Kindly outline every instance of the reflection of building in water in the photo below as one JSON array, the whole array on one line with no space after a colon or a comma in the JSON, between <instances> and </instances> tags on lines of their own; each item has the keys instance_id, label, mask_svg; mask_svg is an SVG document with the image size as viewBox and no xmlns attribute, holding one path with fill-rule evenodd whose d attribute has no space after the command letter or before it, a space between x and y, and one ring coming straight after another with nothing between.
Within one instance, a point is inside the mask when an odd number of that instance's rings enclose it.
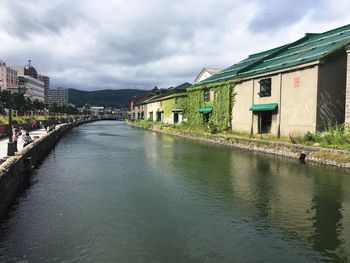
<instances>
[{"instance_id":1,"label":"reflection of building in water","mask_svg":"<svg viewBox=\"0 0 350 263\"><path fill-rule=\"evenodd\" d=\"M348 197L346 200L342 205L343 209L342 208L342 213L343 217L341 223L342 221L342 231L340 237L340 238L343 242L342 246L344 250L344 254L347 256L347 260L350 261L350 198L349 200L350 197L348 193Z\"/></svg>"},{"instance_id":2,"label":"reflection of building in water","mask_svg":"<svg viewBox=\"0 0 350 263\"><path fill-rule=\"evenodd\" d=\"M311 176L310 170L295 162L284 160L274 161L259 154L253 153L231 155L231 168L232 186L236 202L243 202L248 211L256 208L256 215L268 222L271 227L281 229L286 240L296 240L312 247L323 255L329 257L332 262L347 262L350 258L350 195L344 195L350 186L350 178L347 174L337 171L325 173L325 169L315 167Z\"/></svg>"},{"instance_id":3,"label":"reflection of building in water","mask_svg":"<svg viewBox=\"0 0 350 263\"><path fill-rule=\"evenodd\" d=\"M343 209L342 204L343 200L342 177L337 175L337 178L321 175L314 175L315 184L314 193L312 210L314 211L313 224L314 234L310 237L310 241L312 242L314 249L321 252L336 262L344 262L345 258L344 251L341 250L346 247L342 247L343 242L340 237L343 229L342 219L343 219L342 211ZM333 178L337 181L334 188L328 186L334 184Z\"/></svg>"},{"instance_id":4,"label":"reflection of building in water","mask_svg":"<svg viewBox=\"0 0 350 263\"><path fill-rule=\"evenodd\" d=\"M289 236L291 240L297 238L302 242L306 242L312 228L312 222L308 219L314 216L307 213L312 204L313 192L313 184L312 177L308 178L303 172L304 167L295 163L295 166L291 166L289 161L284 160L278 161L271 161L271 159L255 153L249 153L245 154L232 155L231 162L232 187L237 200L244 202L248 209L255 210L255 214L264 221L268 221L271 227L276 227L282 231L284 235Z\"/></svg>"}]
</instances>

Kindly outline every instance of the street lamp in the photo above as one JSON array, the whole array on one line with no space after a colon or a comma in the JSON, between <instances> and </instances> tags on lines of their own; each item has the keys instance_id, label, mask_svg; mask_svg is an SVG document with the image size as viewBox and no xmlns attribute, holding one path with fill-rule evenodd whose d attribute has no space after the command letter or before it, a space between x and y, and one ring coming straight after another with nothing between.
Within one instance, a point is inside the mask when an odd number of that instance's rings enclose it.
<instances>
[{"instance_id":1,"label":"street lamp","mask_svg":"<svg viewBox=\"0 0 350 263\"><path fill-rule=\"evenodd\" d=\"M8 119L9 133L9 138L7 152L7 156L11 156L15 155L15 148L13 140L13 133L12 110L12 105L15 94L11 94L11 90L13 89L7 89L3 95L4 97L5 95L5 102L9 112L8 115L9 121ZM18 89L18 94L23 93L24 90L19 88Z\"/></svg>"},{"instance_id":2,"label":"street lamp","mask_svg":"<svg viewBox=\"0 0 350 263\"><path fill-rule=\"evenodd\" d=\"M8 156L12 156L15 154L15 150L14 145L12 138L13 134L12 129L12 100L10 92L6 90L5 89L2 93L3 99L4 102L9 111L9 133L8 149L7 154ZM0 81L1 83L2 81L2 80ZM1 84L0 86L2 86Z\"/></svg>"},{"instance_id":3,"label":"street lamp","mask_svg":"<svg viewBox=\"0 0 350 263\"><path fill-rule=\"evenodd\" d=\"M9 136L8 147L7 154L8 156L12 156L15 155L15 149L13 140L13 136L12 119L12 101L13 97L11 93L9 91L7 98L8 96L7 100L9 113L8 112L9 120Z\"/></svg>"}]
</instances>

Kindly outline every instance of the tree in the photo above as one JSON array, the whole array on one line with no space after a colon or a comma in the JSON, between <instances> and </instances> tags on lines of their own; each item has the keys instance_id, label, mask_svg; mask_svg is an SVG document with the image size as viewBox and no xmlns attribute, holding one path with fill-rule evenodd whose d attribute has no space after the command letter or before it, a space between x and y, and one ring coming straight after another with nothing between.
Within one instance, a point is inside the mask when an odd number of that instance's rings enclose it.
<instances>
[{"instance_id":1,"label":"tree","mask_svg":"<svg viewBox=\"0 0 350 263\"><path fill-rule=\"evenodd\" d=\"M26 101L23 94L17 93L15 95L14 93L13 108L13 109L17 110L19 115L24 115L26 111Z\"/></svg>"},{"instance_id":2,"label":"tree","mask_svg":"<svg viewBox=\"0 0 350 263\"><path fill-rule=\"evenodd\" d=\"M5 114L5 108L7 105L8 93L5 91L0 91L0 110L1 114Z\"/></svg>"},{"instance_id":3,"label":"tree","mask_svg":"<svg viewBox=\"0 0 350 263\"><path fill-rule=\"evenodd\" d=\"M34 110L34 108L32 100L28 98L26 98L25 101L25 111L26 115L27 115Z\"/></svg>"},{"instance_id":4,"label":"tree","mask_svg":"<svg viewBox=\"0 0 350 263\"><path fill-rule=\"evenodd\" d=\"M56 103L52 103L49 107L49 112L54 114L54 116L57 112L58 114L58 105Z\"/></svg>"}]
</instances>

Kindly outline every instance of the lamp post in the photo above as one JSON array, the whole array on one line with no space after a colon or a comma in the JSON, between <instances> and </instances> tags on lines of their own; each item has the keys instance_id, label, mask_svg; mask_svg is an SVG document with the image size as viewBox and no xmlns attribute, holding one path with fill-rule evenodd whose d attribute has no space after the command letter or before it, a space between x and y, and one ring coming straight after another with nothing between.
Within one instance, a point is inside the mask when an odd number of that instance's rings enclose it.
<instances>
[{"instance_id":1,"label":"lamp post","mask_svg":"<svg viewBox=\"0 0 350 263\"><path fill-rule=\"evenodd\" d=\"M5 99L9 111L8 115L9 121L8 119L9 133L9 139L8 143L7 154L8 156L12 156L15 155L15 148L13 140L13 130L12 111L12 107L13 101L15 94L11 94L11 89L10 89L6 92ZM18 87L17 89L18 93L17 91L18 94L23 94L24 92L24 90L23 89Z\"/></svg>"},{"instance_id":2,"label":"lamp post","mask_svg":"<svg viewBox=\"0 0 350 263\"><path fill-rule=\"evenodd\" d=\"M8 147L7 154L8 156L12 156L15 155L15 149L13 139L12 119L12 94L10 93L8 93L8 100L7 100L9 111L9 115L8 113L9 119L9 136Z\"/></svg>"},{"instance_id":3,"label":"lamp post","mask_svg":"<svg viewBox=\"0 0 350 263\"><path fill-rule=\"evenodd\" d=\"M3 101L6 105L9 111L9 124L8 122L9 130L9 134L8 149L7 154L8 156L12 156L15 154L15 150L14 145L12 138L13 135L12 130L12 100L11 95L9 91L3 91L2 95L3 97ZM0 81L2 85L2 80L0 80ZM3 86L1 85L0 85L1 88Z\"/></svg>"},{"instance_id":4,"label":"lamp post","mask_svg":"<svg viewBox=\"0 0 350 263\"><path fill-rule=\"evenodd\" d=\"M8 119L9 117L8 124L9 131L8 133L9 137L7 155L9 156L13 156L15 153L15 149L14 144L12 138L13 134L12 129L12 96L9 90L3 90L1 93L1 101L8 110Z\"/></svg>"}]
</instances>

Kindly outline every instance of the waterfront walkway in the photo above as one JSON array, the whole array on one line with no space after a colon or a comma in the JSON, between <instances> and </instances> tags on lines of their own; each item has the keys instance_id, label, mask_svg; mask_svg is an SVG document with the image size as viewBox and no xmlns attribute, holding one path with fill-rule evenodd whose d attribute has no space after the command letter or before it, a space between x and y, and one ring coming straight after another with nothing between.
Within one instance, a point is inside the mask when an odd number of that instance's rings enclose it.
<instances>
[{"instance_id":1,"label":"waterfront walkway","mask_svg":"<svg viewBox=\"0 0 350 263\"><path fill-rule=\"evenodd\" d=\"M7 138L5 138L0 140L0 159L7 157L7 144L9 139ZM43 136L44 136L48 133L47 132L43 127L42 129L38 129L31 131L30 130L30 135L33 140L40 138ZM19 153L23 148L23 146L24 142L22 138L22 136L21 134L18 138L17 147ZM56 126L56 130L57 129L62 126L67 124L59 124L57 125Z\"/></svg>"}]
</instances>

